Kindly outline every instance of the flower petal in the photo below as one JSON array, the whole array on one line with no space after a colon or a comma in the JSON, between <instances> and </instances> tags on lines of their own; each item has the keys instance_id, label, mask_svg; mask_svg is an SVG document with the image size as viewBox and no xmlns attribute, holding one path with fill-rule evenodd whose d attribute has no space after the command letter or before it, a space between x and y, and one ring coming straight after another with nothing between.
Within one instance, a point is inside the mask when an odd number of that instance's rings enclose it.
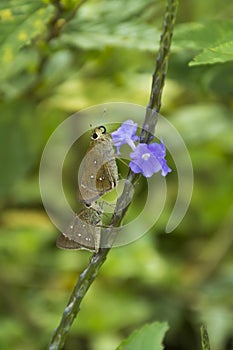
<instances>
[{"instance_id":1,"label":"flower petal","mask_svg":"<svg viewBox=\"0 0 233 350\"><path fill-rule=\"evenodd\" d=\"M138 167L138 165L133 161L132 160L129 164L130 169L135 173L138 174L136 173L141 173L141 171L142 171L140 167Z\"/></svg>"},{"instance_id":2,"label":"flower petal","mask_svg":"<svg viewBox=\"0 0 233 350\"><path fill-rule=\"evenodd\" d=\"M137 123L135 123L131 120L127 120L115 131L111 134L113 143L117 147L117 151L119 154L119 150L122 145L127 144L133 149L135 148L134 141L138 141L139 139L140 138L136 135L137 129Z\"/></svg>"},{"instance_id":3,"label":"flower petal","mask_svg":"<svg viewBox=\"0 0 233 350\"><path fill-rule=\"evenodd\" d=\"M167 160L163 159L161 161L162 176L165 176L172 171L168 166L166 161Z\"/></svg>"},{"instance_id":4,"label":"flower petal","mask_svg":"<svg viewBox=\"0 0 233 350\"><path fill-rule=\"evenodd\" d=\"M167 166L166 161L164 158L166 151L164 144L152 144L148 145L144 143L140 143L130 155L132 160L129 165L132 171L136 173L140 172L146 177L151 177L155 173L161 170L163 176L168 175L166 174L172 170Z\"/></svg>"},{"instance_id":5,"label":"flower petal","mask_svg":"<svg viewBox=\"0 0 233 350\"><path fill-rule=\"evenodd\" d=\"M166 155L166 150L165 145L161 142L160 144L156 143L149 144L148 147L153 154L156 158L164 158Z\"/></svg>"}]
</instances>

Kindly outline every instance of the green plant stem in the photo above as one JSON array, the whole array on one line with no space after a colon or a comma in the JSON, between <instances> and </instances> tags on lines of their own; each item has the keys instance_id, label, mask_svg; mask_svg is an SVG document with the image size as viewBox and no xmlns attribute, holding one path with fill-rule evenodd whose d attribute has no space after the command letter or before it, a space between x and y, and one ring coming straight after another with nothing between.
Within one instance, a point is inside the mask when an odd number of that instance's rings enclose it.
<instances>
[{"instance_id":1,"label":"green plant stem","mask_svg":"<svg viewBox=\"0 0 233 350\"><path fill-rule=\"evenodd\" d=\"M167 0L162 34L160 40L160 45L155 64L155 69L152 76L152 83L148 106L142 131L140 138L140 142L148 143L152 134L154 133L156 123L158 118L157 113L159 113L161 106L161 101L163 89L168 67L168 60L172 39L178 5L178 0Z\"/></svg>"},{"instance_id":2,"label":"green plant stem","mask_svg":"<svg viewBox=\"0 0 233 350\"><path fill-rule=\"evenodd\" d=\"M210 346L209 337L206 325L204 324L202 324L200 328L201 333L201 337L202 349L205 350L210 350Z\"/></svg>"},{"instance_id":3,"label":"green plant stem","mask_svg":"<svg viewBox=\"0 0 233 350\"><path fill-rule=\"evenodd\" d=\"M165 13L164 26L160 41L160 46L158 54L156 59L155 70L152 76L152 84L150 97L149 101L148 108L154 109L159 112L161 105L161 100L164 83L167 72L168 60L172 38L176 15L176 11L178 6L178 0L168 0L167 3Z\"/></svg>"},{"instance_id":4,"label":"green plant stem","mask_svg":"<svg viewBox=\"0 0 233 350\"><path fill-rule=\"evenodd\" d=\"M167 4L166 8L163 28L158 55L157 57L155 71L153 74L152 85L150 99L146 112L144 127L140 136L140 142L149 142L151 134L153 134L158 117L158 113L161 106L161 99L164 82L167 70L168 60L176 14L178 4L178 0L167 0ZM72 293L66 308L65 309L59 325L55 331L48 350L57 350L62 349L72 324L79 311L81 302L97 275L100 268L105 261L110 250L110 248L101 248L98 253L92 255L89 264L86 269L82 272ZM110 237L112 233L111 227L119 227L128 209L129 205L125 207L125 203L130 203L133 195L132 189L134 184L138 180L139 175L135 174L130 170L126 179L123 191L120 197L118 198L113 216L111 220L110 227L108 233ZM112 241L115 240L113 236Z\"/></svg>"}]
</instances>

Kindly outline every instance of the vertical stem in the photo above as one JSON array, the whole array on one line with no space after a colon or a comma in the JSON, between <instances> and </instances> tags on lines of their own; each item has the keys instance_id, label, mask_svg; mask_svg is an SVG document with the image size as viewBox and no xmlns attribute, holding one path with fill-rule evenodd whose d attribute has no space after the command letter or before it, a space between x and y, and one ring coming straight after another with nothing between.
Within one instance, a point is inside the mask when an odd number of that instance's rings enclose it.
<instances>
[{"instance_id":1,"label":"vertical stem","mask_svg":"<svg viewBox=\"0 0 233 350\"><path fill-rule=\"evenodd\" d=\"M210 350L210 344L209 337L206 325L204 324L202 324L200 328L201 334L201 340L202 346L202 350Z\"/></svg>"},{"instance_id":2,"label":"vertical stem","mask_svg":"<svg viewBox=\"0 0 233 350\"><path fill-rule=\"evenodd\" d=\"M178 4L178 0L168 0L166 6L165 15L162 34L160 40L160 45L158 54L156 60L155 70L152 76L152 84L148 107L150 109L154 109L159 113L161 106L161 98L164 85L165 78L167 73L168 61L173 32Z\"/></svg>"},{"instance_id":3,"label":"vertical stem","mask_svg":"<svg viewBox=\"0 0 233 350\"><path fill-rule=\"evenodd\" d=\"M167 0L167 2L164 19L162 35L161 36L159 49L156 60L155 68L154 72L152 76L152 83L150 96L142 132L140 136L140 142L145 143L150 142L151 135L155 134L154 133L155 127L158 120L158 113L161 107L161 101L163 89L168 67L168 61L172 39L176 16L178 5L178 0Z\"/></svg>"}]
</instances>

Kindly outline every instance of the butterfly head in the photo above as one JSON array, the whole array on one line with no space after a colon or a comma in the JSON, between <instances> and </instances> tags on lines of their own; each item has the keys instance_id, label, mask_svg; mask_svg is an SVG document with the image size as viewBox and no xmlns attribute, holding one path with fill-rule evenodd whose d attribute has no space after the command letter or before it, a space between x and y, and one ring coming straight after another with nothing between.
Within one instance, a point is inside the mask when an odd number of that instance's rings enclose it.
<instances>
[{"instance_id":1,"label":"butterfly head","mask_svg":"<svg viewBox=\"0 0 233 350\"><path fill-rule=\"evenodd\" d=\"M96 128L95 128L91 136L91 139L94 140L99 140L97 139L101 138L102 135L106 134L106 128L104 126L100 126Z\"/></svg>"}]
</instances>

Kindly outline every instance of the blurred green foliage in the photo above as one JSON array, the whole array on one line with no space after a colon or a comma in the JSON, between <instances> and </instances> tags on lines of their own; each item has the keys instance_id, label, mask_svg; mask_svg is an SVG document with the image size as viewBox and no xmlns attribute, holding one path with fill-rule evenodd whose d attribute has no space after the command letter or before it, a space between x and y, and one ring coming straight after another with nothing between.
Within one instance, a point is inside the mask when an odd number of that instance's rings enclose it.
<instances>
[{"instance_id":1,"label":"blurred green foliage","mask_svg":"<svg viewBox=\"0 0 233 350\"><path fill-rule=\"evenodd\" d=\"M0 348L7 350L45 349L58 322L78 275L88 263L89 254L84 252L63 252L55 247L57 232L47 217L41 202L38 181L38 171L41 154L47 139L59 123L72 113L94 104L112 101L123 101L147 105L152 73L160 36L164 2L148 0L124 0L57 1L1 0L0 5L0 159L1 163L0 182L0 258L1 262L0 285ZM212 350L233 349L233 308L232 289L233 285L232 242L233 219L232 110L233 104L232 21L233 5L231 0L217 1L181 0L163 99L163 114L173 123L184 139L192 158L195 180L193 195L190 207L183 221L172 234L166 235L164 231L174 201L177 188L176 171L169 175L167 205L160 219L151 231L135 243L113 250L84 301L79 314L64 349L103 350L113 349L135 329L148 322L167 321L170 327L165 340L165 349L201 349L199 322L206 321ZM141 207L139 201L135 200L134 211ZM75 186L70 175L70 187Z\"/></svg>"}]
</instances>

